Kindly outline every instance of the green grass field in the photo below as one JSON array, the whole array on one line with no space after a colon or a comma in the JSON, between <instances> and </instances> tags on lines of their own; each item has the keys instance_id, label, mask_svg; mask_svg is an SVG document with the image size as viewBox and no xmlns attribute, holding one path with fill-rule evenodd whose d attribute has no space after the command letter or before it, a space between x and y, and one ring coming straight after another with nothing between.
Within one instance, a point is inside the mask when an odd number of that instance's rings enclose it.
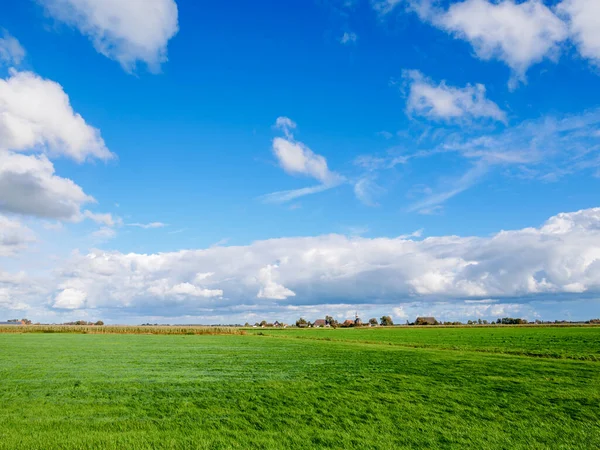
<instances>
[{"instance_id":1,"label":"green grass field","mask_svg":"<svg viewBox=\"0 0 600 450\"><path fill-rule=\"evenodd\" d=\"M433 348L447 350L463 350L556 358L600 361L600 327L590 326L575 327L563 326L554 327L546 326L503 326L475 327L425 327L357 328L285 329L246 329L250 333L273 336L369 343L376 343L418 348Z\"/></svg>"},{"instance_id":2,"label":"green grass field","mask_svg":"<svg viewBox=\"0 0 600 450\"><path fill-rule=\"evenodd\" d=\"M424 448L583 449L600 448L600 362L594 360L598 355L600 328L465 328L263 331L274 336L237 335L0 334L0 449L89 449L196 448L200 449L257 448ZM520 354L504 354L516 349Z\"/></svg>"}]
</instances>

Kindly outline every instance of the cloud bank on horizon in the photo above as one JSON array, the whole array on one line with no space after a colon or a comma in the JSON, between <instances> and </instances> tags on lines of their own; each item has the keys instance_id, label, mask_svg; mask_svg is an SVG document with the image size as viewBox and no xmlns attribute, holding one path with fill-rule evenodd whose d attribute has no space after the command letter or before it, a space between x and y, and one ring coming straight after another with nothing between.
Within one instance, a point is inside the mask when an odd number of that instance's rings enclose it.
<instances>
[{"instance_id":1,"label":"cloud bank on horizon","mask_svg":"<svg viewBox=\"0 0 600 450\"><path fill-rule=\"evenodd\" d=\"M186 30L179 13L199 14L189 1L36 0L49 28L28 32L17 26L25 40L4 29L0 46L0 314L53 322L94 316L109 322L143 321L241 323L269 317L289 320L300 315L347 317L357 309L368 315L390 314L400 321L422 313L449 319L522 315L528 318L581 318L600 313L600 212L595 195L600 177L600 99L591 88L598 80L600 11L593 1L571 0L557 2L466 0L445 4L429 0L374 0L331 6L342 20L330 51L361 73L355 78L323 62L315 79L335 82L326 90L317 83L295 95L313 70L304 66L316 52L282 54L278 66L258 50L247 70L273 74L272 87L263 86L255 103L240 96L230 74L230 56L217 56L199 82L189 79L191 61L168 61L167 53L210 52L186 33L211 33L207 29ZM394 46L399 36L386 31L396 16L408 22L420 45L398 70L377 80L365 55L388 57L373 36ZM48 59L36 33L43 33L94 65L86 78ZM437 46L451 46L469 66L460 73L425 56L434 35ZM562 69L585 81L542 92L553 101L542 100L535 86ZM376 101L384 86L395 103L391 110ZM204 11L211 21L222 12L215 6ZM492 64L505 66L510 78L490 68ZM223 37L221 44L230 51L238 44ZM571 89L586 89L587 97L571 95ZM361 6L372 13L357 23ZM299 45L285 33L281 42ZM311 5L312 15L325 6Z\"/></svg>"}]
</instances>

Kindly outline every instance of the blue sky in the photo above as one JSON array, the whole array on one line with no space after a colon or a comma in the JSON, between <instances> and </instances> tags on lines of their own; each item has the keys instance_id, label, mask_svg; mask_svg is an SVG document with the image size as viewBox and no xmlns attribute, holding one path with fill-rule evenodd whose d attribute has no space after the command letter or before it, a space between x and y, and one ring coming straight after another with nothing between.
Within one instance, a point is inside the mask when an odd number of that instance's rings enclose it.
<instances>
[{"instance_id":1,"label":"blue sky","mask_svg":"<svg viewBox=\"0 0 600 450\"><path fill-rule=\"evenodd\" d=\"M597 193L600 186L600 49L598 5L589 0L533 1L323 0L319 1L202 3L189 1L38 0L9 2L2 12L0 111L0 187L0 314L50 321L95 317L112 322L238 322L330 314L345 317L358 308L363 316L390 313L402 321L427 312L450 320L509 315L547 319L586 319L600 315L600 213Z\"/></svg>"}]
</instances>

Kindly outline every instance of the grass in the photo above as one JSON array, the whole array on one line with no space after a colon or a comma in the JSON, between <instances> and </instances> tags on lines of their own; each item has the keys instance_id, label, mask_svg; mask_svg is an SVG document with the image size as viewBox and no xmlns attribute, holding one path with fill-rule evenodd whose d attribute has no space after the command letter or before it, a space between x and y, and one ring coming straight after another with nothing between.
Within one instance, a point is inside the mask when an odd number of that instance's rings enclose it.
<instances>
[{"instance_id":1,"label":"grass","mask_svg":"<svg viewBox=\"0 0 600 450\"><path fill-rule=\"evenodd\" d=\"M299 329L248 329L248 333L260 333L264 335L308 339L387 344L406 347L451 350L474 351L554 358L600 361L600 327L596 326L573 327L557 326L548 326L438 327L387 327Z\"/></svg>"},{"instance_id":2,"label":"grass","mask_svg":"<svg viewBox=\"0 0 600 450\"><path fill-rule=\"evenodd\" d=\"M391 343L364 343L356 330L345 330L333 340L297 338L279 333L280 338L251 335L106 335L82 334L0 334L0 449L111 449L348 448L436 448L585 449L600 448L600 362L518 356L484 351L485 334L469 350L405 347L406 331L394 329L366 340L397 341ZM600 328L594 328L576 350L574 354L596 354ZM447 338L464 346L473 339L470 328L460 339L453 329ZM429 346L436 340L425 333L411 337L413 343L422 340ZM578 328L568 328L559 337L579 339ZM519 341L517 334L510 329L508 341ZM492 350L500 344L490 333ZM302 330L321 338L320 330ZM568 349L575 346L555 344L553 348ZM540 334L542 340L552 342L546 334Z\"/></svg>"}]
</instances>

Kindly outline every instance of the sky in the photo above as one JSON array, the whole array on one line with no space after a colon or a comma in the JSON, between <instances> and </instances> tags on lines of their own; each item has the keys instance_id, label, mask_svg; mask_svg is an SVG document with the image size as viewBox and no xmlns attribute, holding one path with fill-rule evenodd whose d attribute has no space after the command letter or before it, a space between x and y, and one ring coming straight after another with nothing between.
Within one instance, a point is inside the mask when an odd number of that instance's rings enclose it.
<instances>
[{"instance_id":1,"label":"sky","mask_svg":"<svg viewBox=\"0 0 600 450\"><path fill-rule=\"evenodd\" d=\"M102 320L108 323L237 323L305 319L391 316L398 324L426 314L442 320L494 319L507 316L546 320L587 320L600 316L600 22L600 3L594 0L462 0L320 0L200 2L187 0L6 0L0 8L0 320L25 317L48 324L74 320Z\"/></svg>"}]
</instances>

